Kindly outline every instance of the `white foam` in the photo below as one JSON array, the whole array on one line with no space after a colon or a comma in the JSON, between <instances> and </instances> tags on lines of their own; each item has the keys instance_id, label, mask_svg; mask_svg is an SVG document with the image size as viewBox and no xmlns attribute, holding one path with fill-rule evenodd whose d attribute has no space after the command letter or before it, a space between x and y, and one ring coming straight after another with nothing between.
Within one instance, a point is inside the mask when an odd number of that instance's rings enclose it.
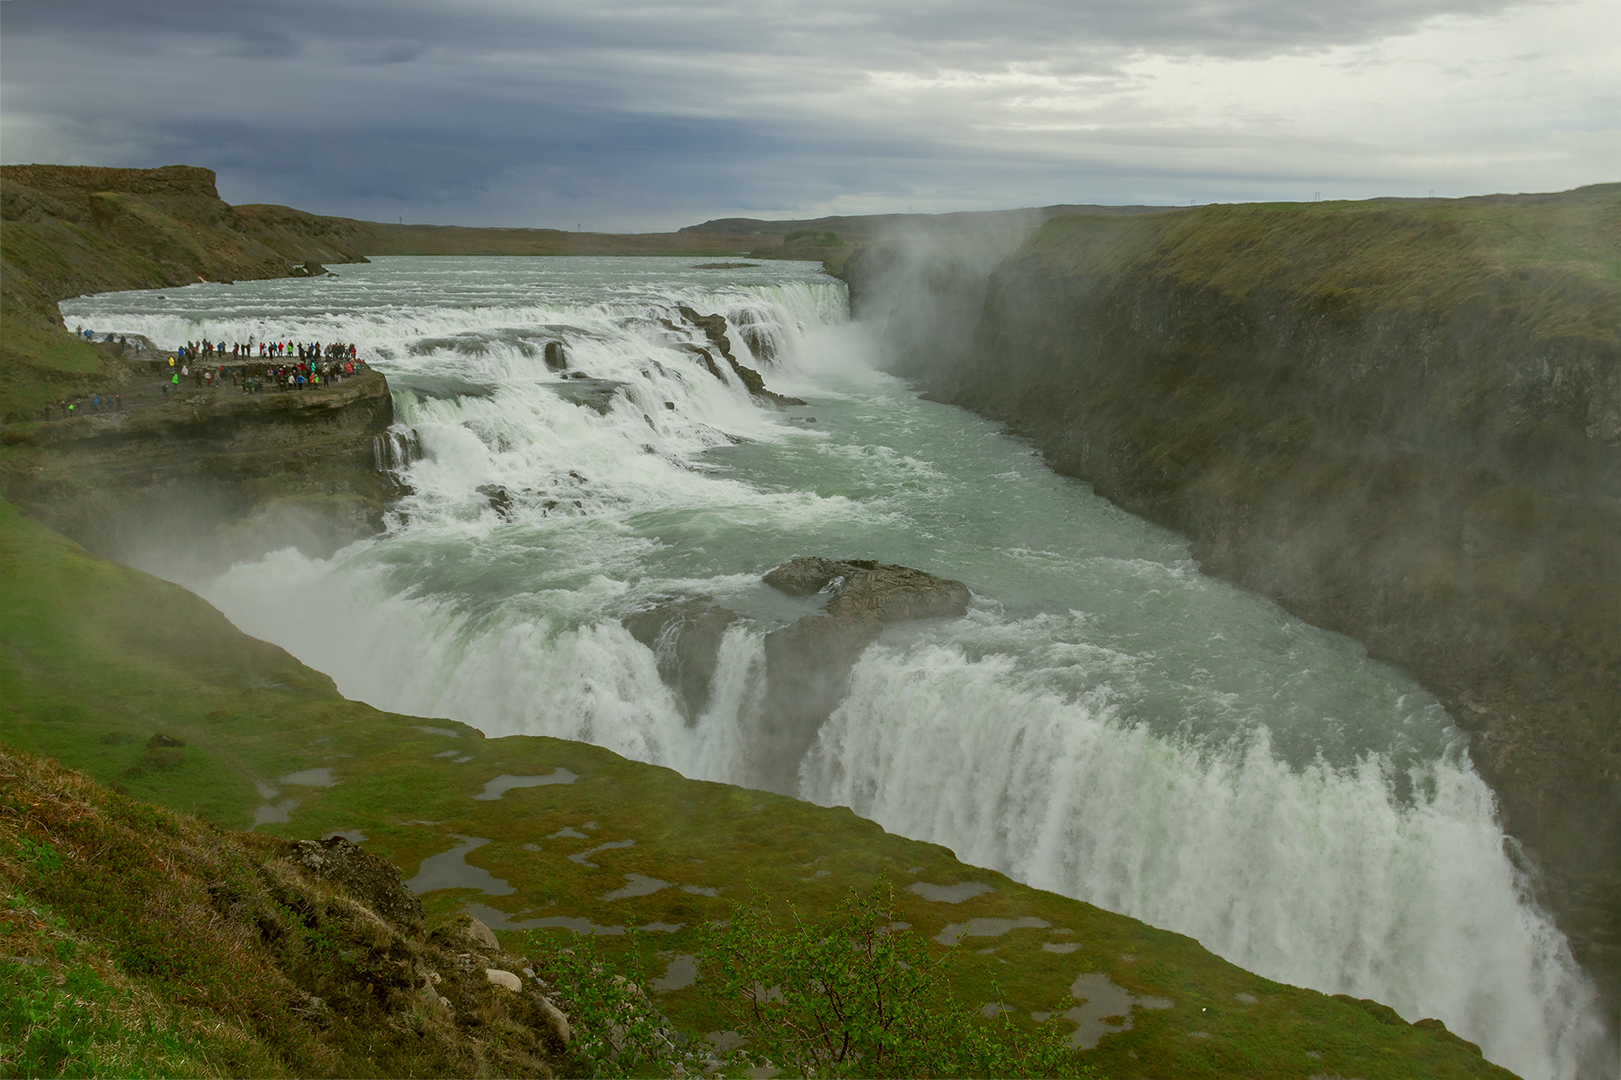
<instances>
[{"instance_id":1,"label":"white foam","mask_svg":"<svg viewBox=\"0 0 1621 1080\"><path fill-rule=\"evenodd\" d=\"M804 794L823 804L849 806L892 831L949 846L965 861L1192 936L1232 962L1280 981L1380 1000L1411 1020L1433 1015L1483 1047L1489 1058L1530 1077L1570 1077L1591 1026L1592 992L1550 919L1528 903L1506 851L1489 790L1462 759L1433 761L1411 804L1397 800L1385 762L1372 755L1353 768L1290 768L1273 754L1264 726L1243 745L1192 748L1117 721L1103 693L1081 701L1021 686L1006 656L970 662L956 648L870 649L854 672L850 694L823 730L801 771Z\"/></svg>"}]
</instances>

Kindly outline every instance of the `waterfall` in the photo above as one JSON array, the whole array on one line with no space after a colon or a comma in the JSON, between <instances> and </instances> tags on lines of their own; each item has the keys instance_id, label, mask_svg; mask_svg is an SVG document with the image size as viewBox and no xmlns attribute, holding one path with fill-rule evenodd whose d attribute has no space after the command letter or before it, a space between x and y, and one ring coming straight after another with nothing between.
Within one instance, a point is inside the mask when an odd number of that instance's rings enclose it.
<instances>
[{"instance_id":1,"label":"waterfall","mask_svg":"<svg viewBox=\"0 0 1621 1080\"><path fill-rule=\"evenodd\" d=\"M759 573L795 554L884 559L968 581L977 597L963 620L891 630L856 663L847 693L799 767L802 796L869 816L894 832L951 846L963 860L1190 935L1229 960L1283 982L1378 999L1412 1020L1432 1015L1526 1077L1567 1079L1597 1031L1592 990L1507 854L1491 793L1469 765L1462 735L1424 690L1347 642L1196 572L1184 543L1047 471L1027 448L962 412L925 402L863 360L873 342L844 316L844 288L807 267L772 263L723 282L671 260L381 259L331 280L171 290L184 304L125 293L75 302L98 324L164 341L275 336L354 341L395 386L396 428L373 444L378 465L403 481L389 533L318 560L290 548L193 586L248 632L278 643L335 678L343 693L398 712L453 716L493 735L542 734L587 741L703 779L756 785L764 634L815 606L771 593ZM625 617L673 601L712 604L738 614L719 642L706 704L695 714L661 678L657 655L625 629ZM788 410L759 402L683 310L724 317L727 348L775 391L811 402Z\"/></svg>"}]
</instances>

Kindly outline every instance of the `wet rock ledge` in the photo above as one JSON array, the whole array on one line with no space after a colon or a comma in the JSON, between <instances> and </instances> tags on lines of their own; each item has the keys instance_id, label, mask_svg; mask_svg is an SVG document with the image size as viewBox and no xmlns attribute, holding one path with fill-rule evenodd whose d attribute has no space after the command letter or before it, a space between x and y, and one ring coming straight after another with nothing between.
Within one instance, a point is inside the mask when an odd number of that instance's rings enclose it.
<instances>
[{"instance_id":1,"label":"wet rock ledge","mask_svg":"<svg viewBox=\"0 0 1621 1080\"><path fill-rule=\"evenodd\" d=\"M820 558L795 558L764 575L765 583L790 596L811 596L826 592L829 597L821 611L765 635L765 651L768 689L762 720L770 749L766 766L776 791L794 791L797 765L813 742L820 727L845 695L849 673L865 649L876 641L886 624L910 620L956 618L966 613L971 595L965 584L912 568L863 560L834 561Z\"/></svg>"},{"instance_id":2,"label":"wet rock ledge","mask_svg":"<svg viewBox=\"0 0 1621 1080\"><path fill-rule=\"evenodd\" d=\"M764 583L794 598L826 595L822 609L765 635L766 693L759 710L760 743L757 773L768 788L791 795L795 790L798 763L815 740L817 732L845 694L851 667L889 624L914 620L957 618L966 613L971 596L966 584L907 567L870 561L800 557L780 565L763 576ZM707 708L710 682L718 669L720 648L727 629L745 616L702 599L686 599L664 604L625 619L628 631L657 654L661 676L677 693L690 718Z\"/></svg>"}]
</instances>

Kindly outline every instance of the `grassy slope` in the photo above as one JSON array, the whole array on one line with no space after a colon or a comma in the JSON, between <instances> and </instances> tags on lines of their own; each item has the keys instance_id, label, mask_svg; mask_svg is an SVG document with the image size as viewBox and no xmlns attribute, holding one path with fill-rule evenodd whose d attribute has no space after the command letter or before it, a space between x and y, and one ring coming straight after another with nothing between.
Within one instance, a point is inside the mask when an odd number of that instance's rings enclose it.
<instances>
[{"instance_id":1,"label":"grassy slope","mask_svg":"<svg viewBox=\"0 0 1621 1080\"><path fill-rule=\"evenodd\" d=\"M693 951L698 925L724 916L751 884L813 916L828 912L846 890L879 883L984 881L996 890L952 906L901 893L902 917L925 936L970 918L1035 916L1052 925L966 943L954 961L956 994L971 1005L994 999L997 987L1020 1012L1073 1005L1066 988L1079 972L1102 971L1132 994L1171 998L1170 1010L1136 1010L1132 1030L1108 1037L1086 1059L1108 1076L1299 1076L1317 1072L1376 1077L1505 1075L1437 1026L1409 1026L1382 1009L1273 983L1220 960L1188 939L960 864L943 848L895 837L847 812L739 788L688 780L669 770L628 761L598 747L546 738L487 739L459 724L392 715L340 697L329 680L274 647L241 635L213 608L175 586L92 556L0 503L0 741L24 751L52 756L136 797L197 815L227 828L246 828L260 799L256 782L278 788L271 800L297 799L289 821L260 831L313 838L334 829L364 829L367 847L414 875L425 858L452 849L457 835L489 839L467 861L510 883L509 895L446 888L423 896L431 917L477 900L519 919L566 915L604 926L682 924L680 932L638 935L659 956ZM712 1029L719 1015L697 987L661 995L661 1005L689 1031ZM560 767L579 775L576 782L509 791L497 801L473 799L497 774L547 775ZM719 892L716 898L671 887L634 899L605 900L632 873ZM312 768L330 768L337 783L325 788L283 783L277 777ZM157 730L186 741L184 751L150 752L144 743ZM624 839L636 842L576 861L568 856ZM1080 943L1067 955L1041 949L1053 941ZM507 932L503 940L524 952L524 934ZM607 949L625 948L626 936L608 936ZM586 839L556 835L567 827Z\"/></svg>"},{"instance_id":2,"label":"grassy slope","mask_svg":"<svg viewBox=\"0 0 1621 1080\"><path fill-rule=\"evenodd\" d=\"M117 794L77 773L0 745L0 1075L223 1076L344 1076L553 1075L577 1071L563 1056L534 997L493 988L483 973L484 964L518 972L530 961L481 948L451 923L428 934L416 921L386 922L358 896L300 871L274 836L223 832L208 823ZM434 975L453 1012L429 1005L421 991ZM458 960L469 951L483 953L475 963Z\"/></svg>"},{"instance_id":3,"label":"grassy slope","mask_svg":"<svg viewBox=\"0 0 1621 1080\"><path fill-rule=\"evenodd\" d=\"M35 188L25 181L43 184L85 174L87 170L7 168L0 177L3 208L0 221L0 413L35 418L44 403L118 386L125 374L111 350L98 350L64 332L56 302L69 296L120 289L140 289L186 284L204 277L273 276L286 272L286 264L273 250L228 228L228 207L213 194L212 174L179 176L172 194ZM98 170L111 182L126 176L145 177L175 170Z\"/></svg>"}]
</instances>

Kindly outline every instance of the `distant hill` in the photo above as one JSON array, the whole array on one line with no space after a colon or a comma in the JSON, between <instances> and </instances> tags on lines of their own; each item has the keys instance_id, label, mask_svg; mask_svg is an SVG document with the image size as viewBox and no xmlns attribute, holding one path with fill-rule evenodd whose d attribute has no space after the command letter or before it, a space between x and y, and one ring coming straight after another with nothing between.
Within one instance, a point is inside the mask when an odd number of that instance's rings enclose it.
<instances>
[{"instance_id":1,"label":"distant hill","mask_svg":"<svg viewBox=\"0 0 1621 1080\"><path fill-rule=\"evenodd\" d=\"M1043 207L987 211L968 211L939 214L885 214L830 216L813 219L771 220L744 218L714 219L678 230L677 235L733 236L780 240L789 233L798 231L833 232L846 242L867 242L895 232L919 231L948 233L1032 229L1055 217L1079 213L1125 215L1159 212L1175 208L1162 206L1112 206L1081 204L1062 204Z\"/></svg>"}]
</instances>

